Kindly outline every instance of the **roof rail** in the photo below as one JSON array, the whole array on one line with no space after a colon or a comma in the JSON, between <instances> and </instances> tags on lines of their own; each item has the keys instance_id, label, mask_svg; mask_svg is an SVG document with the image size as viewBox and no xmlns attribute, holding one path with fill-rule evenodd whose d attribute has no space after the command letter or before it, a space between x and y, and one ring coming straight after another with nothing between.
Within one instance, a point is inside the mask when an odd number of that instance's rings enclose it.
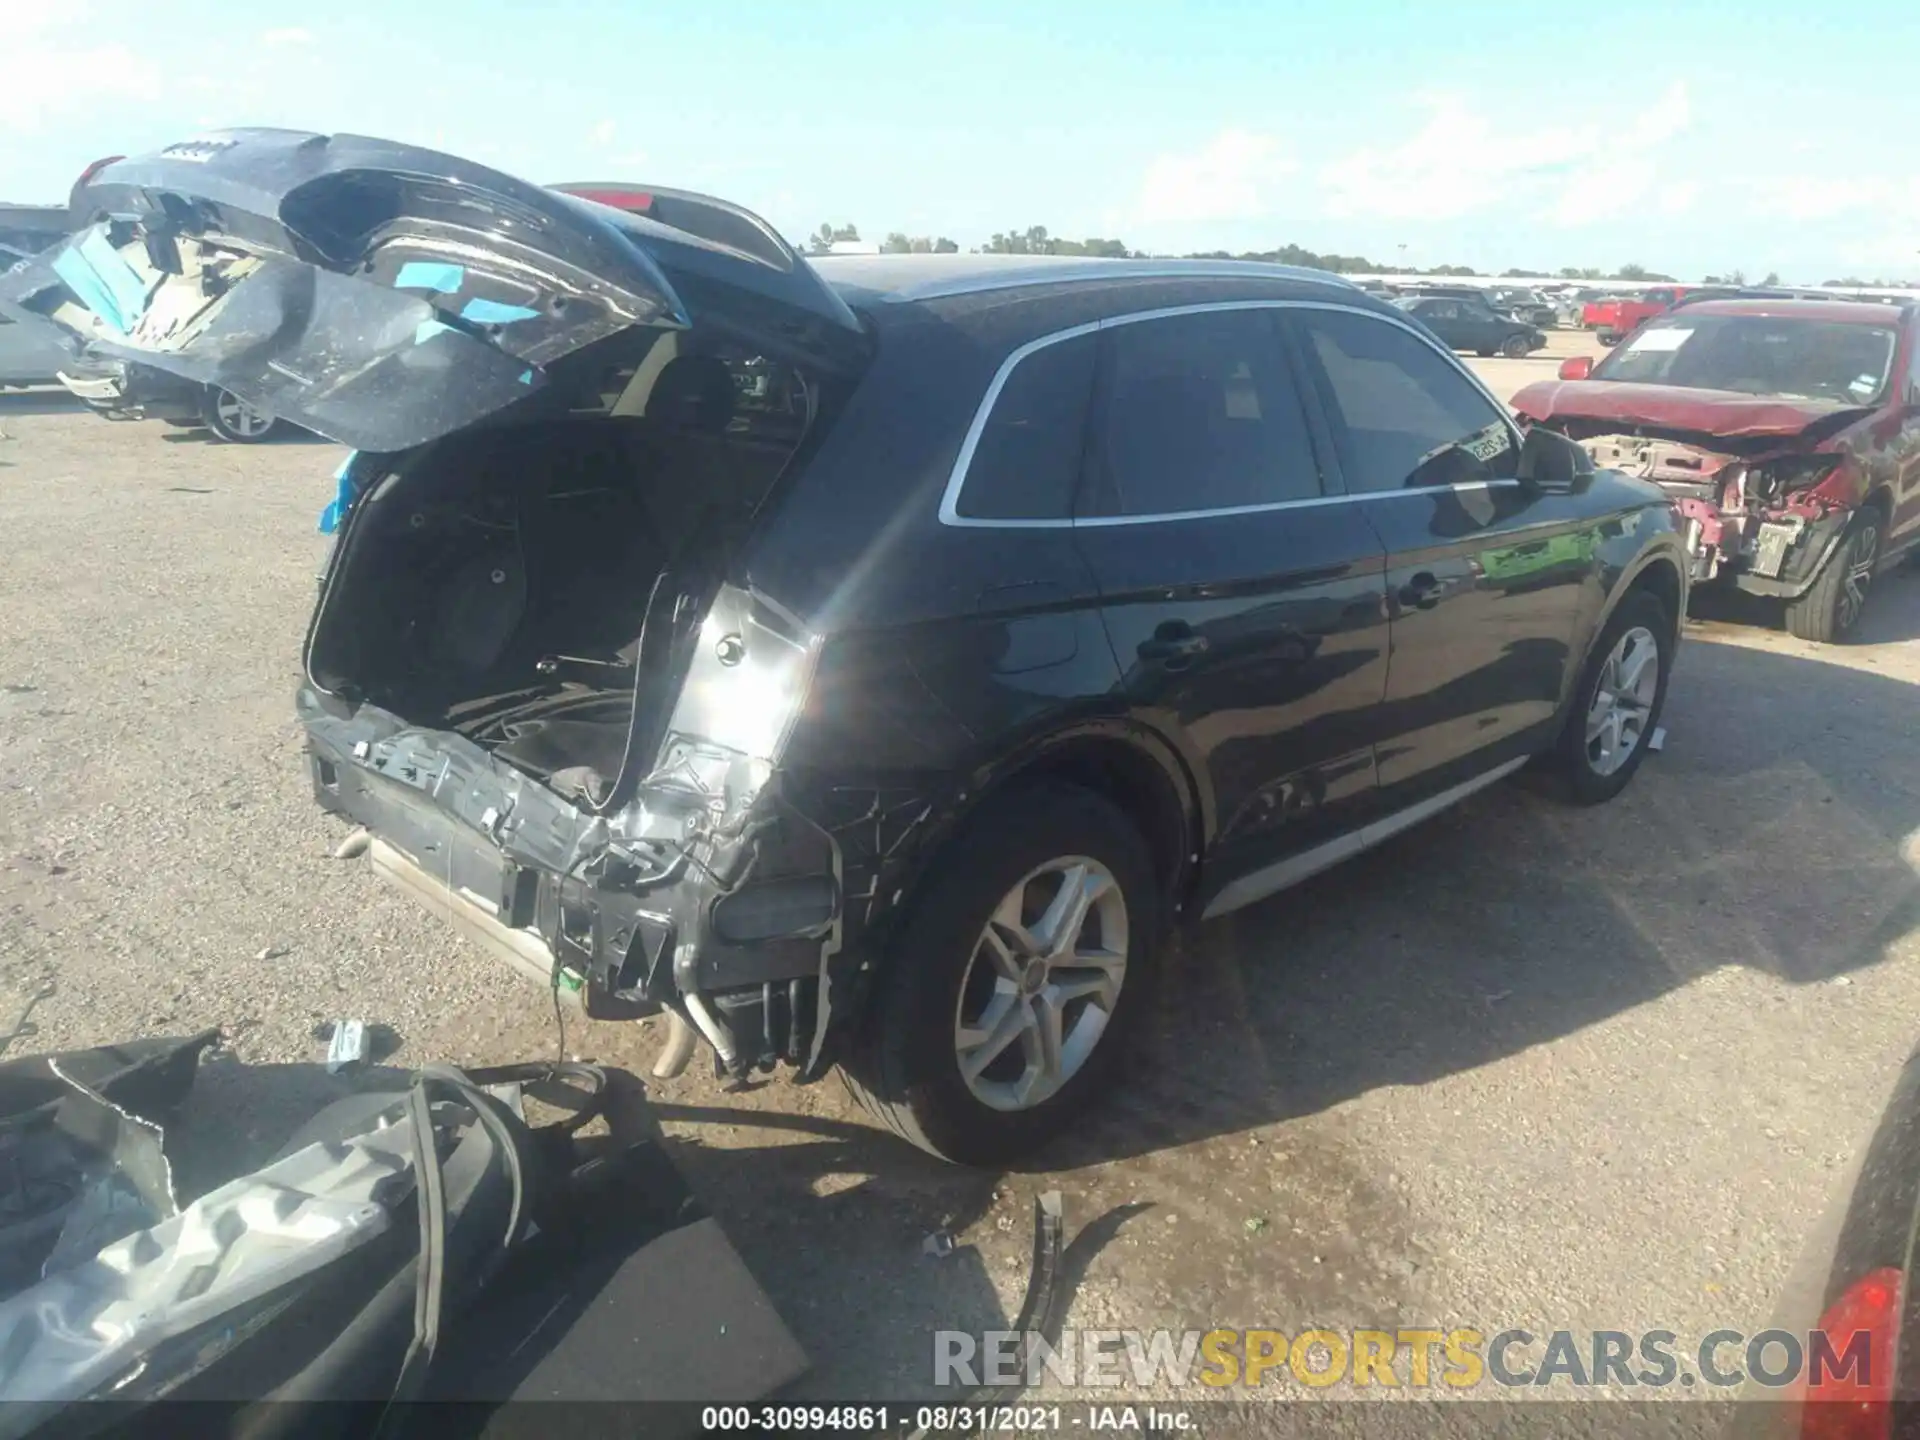
<instances>
[{"instance_id":1,"label":"roof rail","mask_svg":"<svg viewBox=\"0 0 1920 1440\"><path fill-rule=\"evenodd\" d=\"M622 181L610 182L570 182L547 186L552 190L632 214L785 271L793 271L799 257L772 225L752 212L730 202L703 194Z\"/></svg>"}]
</instances>

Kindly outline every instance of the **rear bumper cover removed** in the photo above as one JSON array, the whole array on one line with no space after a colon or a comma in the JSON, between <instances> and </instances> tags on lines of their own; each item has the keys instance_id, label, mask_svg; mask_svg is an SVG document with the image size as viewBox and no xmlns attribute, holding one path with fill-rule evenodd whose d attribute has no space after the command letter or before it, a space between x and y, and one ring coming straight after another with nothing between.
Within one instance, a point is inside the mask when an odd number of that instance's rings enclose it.
<instances>
[{"instance_id":1,"label":"rear bumper cover removed","mask_svg":"<svg viewBox=\"0 0 1920 1440\"><path fill-rule=\"evenodd\" d=\"M417 729L369 704L347 713L307 686L297 696L317 801L369 830L374 870L498 958L598 1019L636 1018L665 1008L692 1012L703 1034L717 1011L727 1044L714 1046L732 1070L783 1059L818 1074L829 1062L818 990L839 942L841 894L835 841L785 806L772 782L750 795L737 794L738 759L683 747L671 769L642 783L635 801L611 815L592 815L455 733Z\"/></svg>"}]
</instances>

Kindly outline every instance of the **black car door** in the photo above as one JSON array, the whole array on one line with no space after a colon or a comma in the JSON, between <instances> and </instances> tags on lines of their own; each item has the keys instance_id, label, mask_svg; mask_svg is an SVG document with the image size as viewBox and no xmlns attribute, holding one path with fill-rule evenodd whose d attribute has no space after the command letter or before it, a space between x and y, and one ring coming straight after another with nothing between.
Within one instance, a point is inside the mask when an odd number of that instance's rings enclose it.
<instances>
[{"instance_id":1,"label":"black car door","mask_svg":"<svg viewBox=\"0 0 1920 1440\"><path fill-rule=\"evenodd\" d=\"M1463 317L1460 302L1449 300L1429 300L1420 303L1413 311L1448 346L1456 348L1471 348L1475 343L1468 334L1469 327Z\"/></svg>"},{"instance_id":2,"label":"black car door","mask_svg":"<svg viewBox=\"0 0 1920 1440\"><path fill-rule=\"evenodd\" d=\"M1462 303L1462 343L1454 348L1469 349L1483 353L1495 351L1511 331L1511 323L1495 311L1486 300Z\"/></svg>"},{"instance_id":3,"label":"black car door","mask_svg":"<svg viewBox=\"0 0 1920 1440\"><path fill-rule=\"evenodd\" d=\"M1538 749L1562 702L1584 599L1597 584L1593 559L1598 530L1578 496L1539 494L1518 485L1518 433L1502 410L1453 358L1398 320L1352 310L1309 308L1289 312L1329 417L1346 489L1366 497L1360 505L1388 550L1388 595L1392 621L1392 657L1377 753L1383 808L1397 808Z\"/></svg>"},{"instance_id":4,"label":"black car door","mask_svg":"<svg viewBox=\"0 0 1920 1440\"><path fill-rule=\"evenodd\" d=\"M1102 356L1074 536L1102 592L1102 612L1131 712L1175 741L1199 781L1210 838L1202 899L1240 903L1279 886L1271 877L1281 859L1362 821L1376 794L1371 735L1388 673L1382 546L1358 507L1328 494L1291 361L1270 308L1210 306L1107 322L1101 329Z\"/></svg>"}]
</instances>

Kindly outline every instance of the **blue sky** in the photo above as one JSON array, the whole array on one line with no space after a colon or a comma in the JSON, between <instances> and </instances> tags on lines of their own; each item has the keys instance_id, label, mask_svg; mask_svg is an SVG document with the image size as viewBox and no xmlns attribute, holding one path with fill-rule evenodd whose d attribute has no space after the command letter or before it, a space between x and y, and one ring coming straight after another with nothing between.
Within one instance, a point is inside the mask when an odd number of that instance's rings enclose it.
<instances>
[{"instance_id":1,"label":"blue sky","mask_svg":"<svg viewBox=\"0 0 1920 1440\"><path fill-rule=\"evenodd\" d=\"M759 211L796 237L827 220L979 243L997 230L1043 223L1056 234L1116 236L1153 251L1266 248L1287 242L1410 265L1648 265L1689 278L1734 267L1808 283L1843 274L1920 276L1920 84L1920 9L1877 0L1837 8L1762 0L1711 9L1615 0L1602 4L1393 3L1136 5L1070 0L890 7L825 0L542 0L328 0L324 3L0 0L0 199L57 200L85 162L238 123L355 131L432 144L538 180L631 179L714 192Z\"/></svg>"}]
</instances>

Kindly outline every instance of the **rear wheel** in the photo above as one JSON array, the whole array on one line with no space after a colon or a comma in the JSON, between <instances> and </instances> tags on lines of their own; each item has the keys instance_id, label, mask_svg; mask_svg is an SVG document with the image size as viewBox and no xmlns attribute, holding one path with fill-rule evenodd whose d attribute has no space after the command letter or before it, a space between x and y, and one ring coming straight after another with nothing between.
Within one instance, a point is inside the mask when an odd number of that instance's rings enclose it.
<instances>
[{"instance_id":1,"label":"rear wheel","mask_svg":"<svg viewBox=\"0 0 1920 1440\"><path fill-rule=\"evenodd\" d=\"M1030 1152L1067 1129L1100 1096L1124 1058L1130 1031L1149 1007L1161 900L1149 849L1127 816L1102 797L1079 787L1050 784L1017 790L988 805L946 852L893 946L861 1039L845 1072L854 1094L888 1128L921 1148L959 1164L998 1165Z\"/></svg>"},{"instance_id":2,"label":"rear wheel","mask_svg":"<svg viewBox=\"0 0 1920 1440\"><path fill-rule=\"evenodd\" d=\"M202 417L207 427L222 440L232 443L259 443L271 437L280 423L269 413L222 389L208 388L202 400Z\"/></svg>"},{"instance_id":3,"label":"rear wheel","mask_svg":"<svg viewBox=\"0 0 1920 1440\"><path fill-rule=\"evenodd\" d=\"M1596 804L1613 798L1624 789L1643 760L1664 705L1673 654L1675 623L1660 600L1646 590L1635 590L1621 600L1591 650L1555 756L1566 782L1568 797L1578 804Z\"/></svg>"},{"instance_id":4,"label":"rear wheel","mask_svg":"<svg viewBox=\"0 0 1920 1440\"><path fill-rule=\"evenodd\" d=\"M1858 626L1877 564L1882 540L1882 519L1876 508L1866 508L1857 513L1846 535L1806 594L1786 605L1786 623L1791 634L1802 640L1830 644L1845 641Z\"/></svg>"}]
</instances>

